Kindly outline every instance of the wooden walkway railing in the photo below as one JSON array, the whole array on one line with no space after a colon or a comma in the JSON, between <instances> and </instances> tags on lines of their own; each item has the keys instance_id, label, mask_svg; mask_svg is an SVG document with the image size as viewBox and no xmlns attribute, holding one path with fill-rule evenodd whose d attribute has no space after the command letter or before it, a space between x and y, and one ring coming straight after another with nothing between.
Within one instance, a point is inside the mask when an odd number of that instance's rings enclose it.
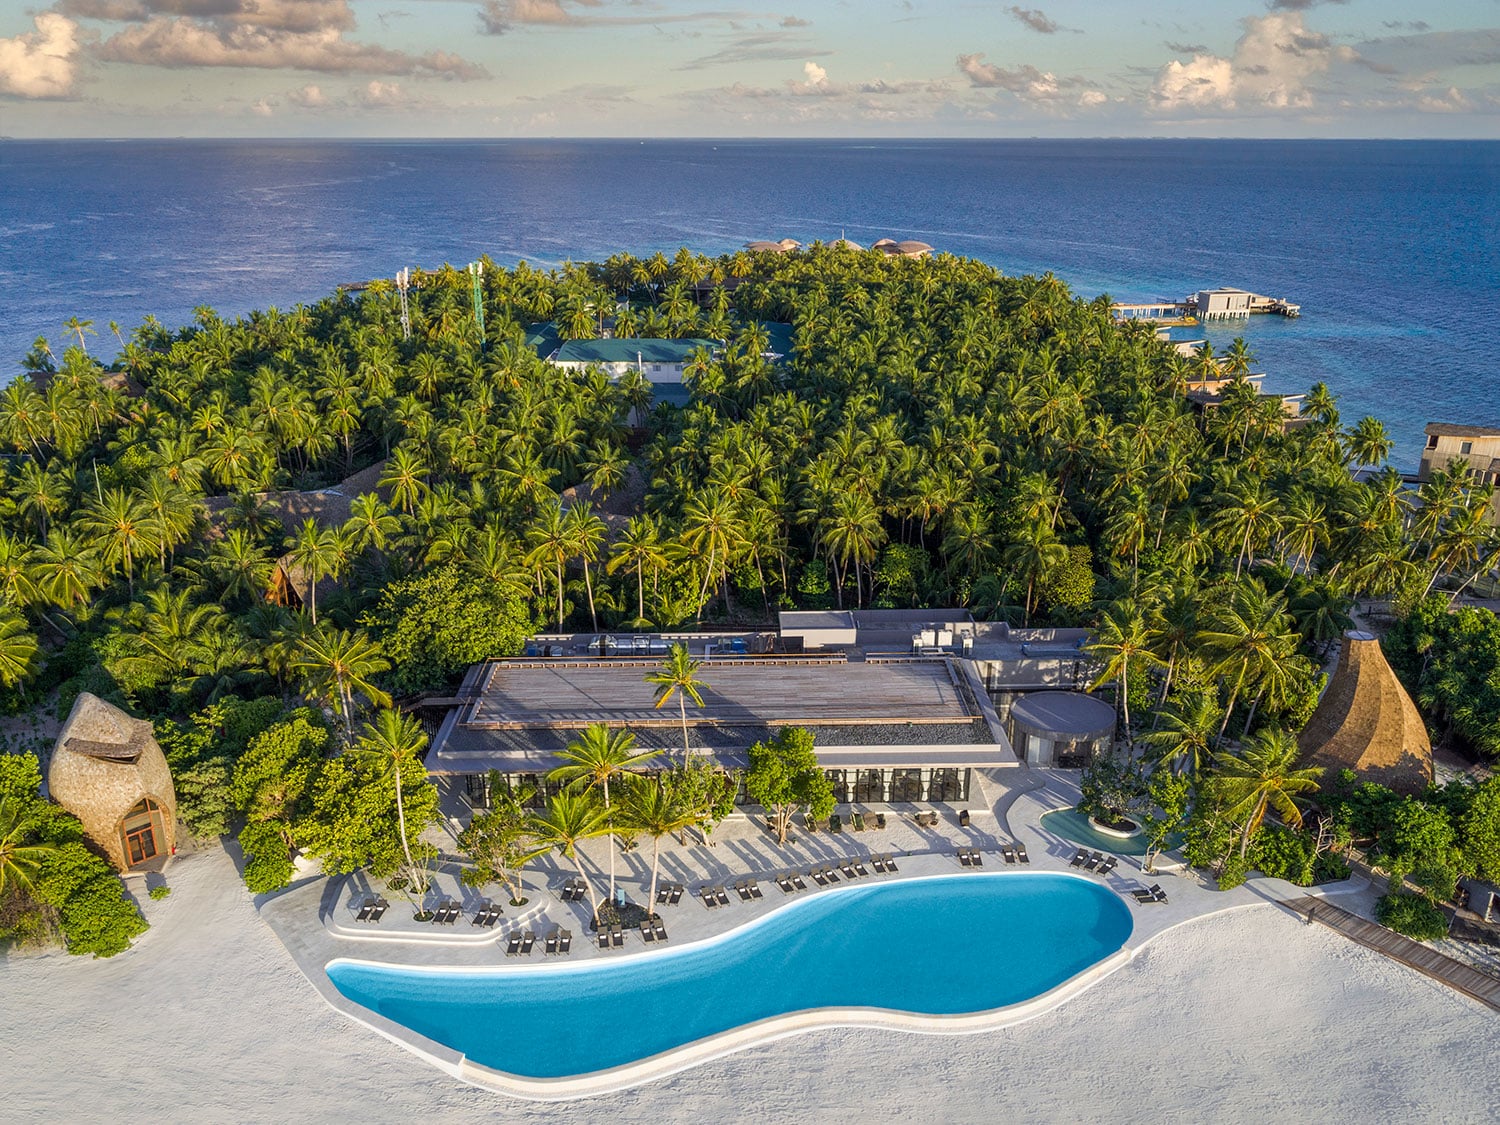
<instances>
[{"instance_id":1,"label":"wooden walkway railing","mask_svg":"<svg viewBox=\"0 0 1500 1125\"><path fill-rule=\"evenodd\" d=\"M1347 938L1403 964L1500 1012L1500 980L1319 898L1302 897L1285 901L1283 905L1342 934Z\"/></svg>"}]
</instances>

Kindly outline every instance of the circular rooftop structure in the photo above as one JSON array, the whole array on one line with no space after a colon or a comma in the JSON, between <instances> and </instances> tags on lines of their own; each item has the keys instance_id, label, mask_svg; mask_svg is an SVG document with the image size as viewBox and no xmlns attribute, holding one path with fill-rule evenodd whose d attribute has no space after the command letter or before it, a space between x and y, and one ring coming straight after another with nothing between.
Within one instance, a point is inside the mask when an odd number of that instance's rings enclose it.
<instances>
[{"instance_id":1,"label":"circular rooftop structure","mask_svg":"<svg viewBox=\"0 0 1500 1125\"><path fill-rule=\"evenodd\" d=\"M1115 709L1097 697L1083 693L1059 691L1040 691L1019 696L1010 708L1007 723L1011 740L1018 757L1033 765L1075 765L1110 747L1115 729Z\"/></svg>"}]
</instances>

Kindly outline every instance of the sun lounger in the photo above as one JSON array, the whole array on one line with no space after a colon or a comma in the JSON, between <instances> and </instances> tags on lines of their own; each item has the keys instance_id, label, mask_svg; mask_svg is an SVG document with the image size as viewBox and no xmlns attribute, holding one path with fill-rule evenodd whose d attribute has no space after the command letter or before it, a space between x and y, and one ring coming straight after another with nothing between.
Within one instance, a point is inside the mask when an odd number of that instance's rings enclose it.
<instances>
[{"instance_id":1,"label":"sun lounger","mask_svg":"<svg viewBox=\"0 0 1500 1125\"><path fill-rule=\"evenodd\" d=\"M713 886L704 885L700 890L699 894L706 908L712 909L718 906L717 898Z\"/></svg>"},{"instance_id":2,"label":"sun lounger","mask_svg":"<svg viewBox=\"0 0 1500 1125\"><path fill-rule=\"evenodd\" d=\"M535 943L536 937L535 933L531 931L527 931L523 936L520 952L521 956L529 956Z\"/></svg>"},{"instance_id":3,"label":"sun lounger","mask_svg":"<svg viewBox=\"0 0 1500 1125\"><path fill-rule=\"evenodd\" d=\"M601 929L597 934L597 943L599 948L606 950L610 948L610 935L608 931Z\"/></svg>"},{"instance_id":4,"label":"sun lounger","mask_svg":"<svg viewBox=\"0 0 1500 1125\"><path fill-rule=\"evenodd\" d=\"M857 862L853 864L856 875L862 877L868 877L869 873L863 864Z\"/></svg>"},{"instance_id":5,"label":"sun lounger","mask_svg":"<svg viewBox=\"0 0 1500 1125\"><path fill-rule=\"evenodd\" d=\"M886 873L885 862L883 856L876 855L872 855L870 859L870 863L873 869L877 873Z\"/></svg>"},{"instance_id":6,"label":"sun lounger","mask_svg":"<svg viewBox=\"0 0 1500 1125\"><path fill-rule=\"evenodd\" d=\"M613 948L623 948L625 939L623 929L619 928L615 928L610 931L610 940Z\"/></svg>"},{"instance_id":7,"label":"sun lounger","mask_svg":"<svg viewBox=\"0 0 1500 1125\"><path fill-rule=\"evenodd\" d=\"M672 885L668 901L668 905L679 905L685 889L683 884L679 883Z\"/></svg>"},{"instance_id":8,"label":"sun lounger","mask_svg":"<svg viewBox=\"0 0 1500 1125\"><path fill-rule=\"evenodd\" d=\"M1014 849L1009 845L1003 845L1001 849L1002 858L1006 864L1014 864L1016 860Z\"/></svg>"},{"instance_id":9,"label":"sun lounger","mask_svg":"<svg viewBox=\"0 0 1500 1125\"><path fill-rule=\"evenodd\" d=\"M977 868L983 866L983 860L981 851L976 848L970 848L970 865Z\"/></svg>"},{"instance_id":10,"label":"sun lounger","mask_svg":"<svg viewBox=\"0 0 1500 1125\"><path fill-rule=\"evenodd\" d=\"M1132 888L1129 892L1137 901L1144 904L1154 901L1154 895L1148 889L1142 888Z\"/></svg>"},{"instance_id":11,"label":"sun lounger","mask_svg":"<svg viewBox=\"0 0 1500 1125\"><path fill-rule=\"evenodd\" d=\"M564 955L570 954L573 935L570 930L561 930L559 937L559 946L558 950L559 954Z\"/></svg>"},{"instance_id":12,"label":"sun lounger","mask_svg":"<svg viewBox=\"0 0 1500 1125\"><path fill-rule=\"evenodd\" d=\"M874 827L878 830L882 830L886 828L886 818L884 813L877 813L875 816L875 820Z\"/></svg>"},{"instance_id":13,"label":"sun lounger","mask_svg":"<svg viewBox=\"0 0 1500 1125\"><path fill-rule=\"evenodd\" d=\"M852 880L856 877L855 870L851 862L845 861L841 863L840 868L846 878Z\"/></svg>"},{"instance_id":14,"label":"sun lounger","mask_svg":"<svg viewBox=\"0 0 1500 1125\"><path fill-rule=\"evenodd\" d=\"M1083 866L1088 860L1089 856L1086 849L1079 848L1075 850L1075 854L1069 865L1076 868Z\"/></svg>"},{"instance_id":15,"label":"sun lounger","mask_svg":"<svg viewBox=\"0 0 1500 1125\"><path fill-rule=\"evenodd\" d=\"M807 889L806 884L801 876L794 872L791 876L792 883L796 890L803 891Z\"/></svg>"},{"instance_id":16,"label":"sun lounger","mask_svg":"<svg viewBox=\"0 0 1500 1125\"><path fill-rule=\"evenodd\" d=\"M830 816L829 821L829 830L830 834L836 834L842 832L842 822L839 815L835 814Z\"/></svg>"},{"instance_id":17,"label":"sun lounger","mask_svg":"<svg viewBox=\"0 0 1500 1125\"><path fill-rule=\"evenodd\" d=\"M956 849L956 857L961 865L966 867L970 866L970 853L967 847Z\"/></svg>"},{"instance_id":18,"label":"sun lounger","mask_svg":"<svg viewBox=\"0 0 1500 1125\"><path fill-rule=\"evenodd\" d=\"M735 889L737 893L742 901L750 901L752 896L749 887L742 881L735 884Z\"/></svg>"},{"instance_id":19,"label":"sun lounger","mask_svg":"<svg viewBox=\"0 0 1500 1125\"><path fill-rule=\"evenodd\" d=\"M959 818L959 826L967 829L970 825L970 811L966 809L960 811Z\"/></svg>"},{"instance_id":20,"label":"sun lounger","mask_svg":"<svg viewBox=\"0 0 1500 1125\"><path fill-rule=\"evenodd\" d=\"M513 931L508 937L507 945L505 953L509 957L517 956L520 952L524 936L521 931Z\"/></svg>"},{"instance_id":21,"label":"sun lounger","mask_svg":"<svg viewBox=\"0 0 1500 1125\"><path fill-rule=\"evenodd\" d=\"M807 876L811 878L820 886L826 886L828 881L821 867L810 869Z\"/></svg>"},{"instance_id":22,"label":"sun lounger","mask_svg":"<svg viewBox=\"0 0 1500 1125\"><path fill-rule=\"evenodd\" d=\"M642 920L639 924L639 931L644 942L649 943L654 943L655 939L655 934L653 929L649 920Z\"/></svg>"},{"instance_id":23,"label":"sun lounger","mask_svg":"<svg viewBox=\"0 0 1500 1125\"><path fill-rule=\"evenodd\" d=\"M1098 865L1104 861L1104 855L1097 851L1090 853L1085 861L1084 865L1085 870L1092 872L1096 869Z\"/></svg>"},{"instance_id":24,"label":"sun lounger","mask_svg":"<svg viewBox=\"0 0 1500 1125\"><path fill-rule=\"evenodd\" d=\"M863 815L859 812L855 812L850 815L850 826L853 831L858 832L864 831L866 826Z\"/></svg>"},{"instance_id":25,"label":"sun lounger","mask_svg":"<svg viewBox=\"0 0 1500 1125\"><path fill-rule=\"evenodd\" d=\"M789 875L780 875L775 878L775 882L784 894L793 894L795 890Z\"/></svg>"},{"instance_id":26,"label":"sun lounger","mask_svg":"<svg viewBox=\"0 0 1500 1125\"><path fill-rule=\"evenodd\" d=\"M1108 856L1096 869L1096 874L1106 876L1118 866L1119 859L1114 856Z\"/></svg>"},{"instance_id":27,"label":"sun lounger","mask_svg":"<svg viewBox=\"0 0 1500 1125\"><path fill-rule=\"evenodd\" d=\"M544 952L547 955L553 955L557 954L560 935L560 930L554 929L545 937Z\"/></svg>"},{"instance_id":28,"label":"sun lounger","mask_svg":"<svg viewBox=\"0 0 1500 1125\"><path fill-rule=\"evenodd\" d=\"M836 883L840 881L840 876L831 865L824 865L823 872L829 883Z\"/></svg>"},{"instance_id":29,"label":"sun lounger","mask_svg":"<svg viewBox=\"0 0 1500 1125\"><path fill-rule=\"evenodd\" d=\"M656 904L661 905L667 904L669 896L670 888L664 885L659 887L655 899Z\"/></svg>"},{"instance_id":30,"label":"sun lounger","mask_svg":"<svg viewBox=\"0 0 1500 1125\"><path fill-rule=\"evenodd\" d=\"M377 898L375 908L368 920L373 923L378 923L389 908L389 902L383 898Z\"/></svg>"},{"instance_id":31,"label":"sun lounger","mask_svg":"<svg viewBox=\"0 0 1500 1125\"><path fill-rule=\"evenodd\" d=\"M898 867L892 855L888 852L885 857L886 869L888 873L898 873Z\"/></svg>"},{"instance_id":32,"label":"sun lounger","mask_svg":"<svg viewBox=\"0 0 1500 1125\"><path fill-rule=\"evenodd\" d=\"M1015 852L1018 859L1021 864L1030 864L1029 856L1024 845L1019 842L1015 844Z\"/></svg>"},{"instance_id":33,"label":"sun lounger","mask_svg":"<svg viewBox=\"0 0 1500 1125\"><path fill-rule=\"evenodd\" d=\"M364 922L368 922L376 907L376 902L374 898L367 898L359 908L355 921Z\"/></svg>"},{"instance_id":34,"label":"sun lounger","mask_svg":"<svg viewBox=\"0 0 1500 1125\"><path fill-rule=\"evenodd\" d=\"M659 943L667 941L667 933L662 923L659 919L652 919L652 926L655 936L655 940Z\"/></svg>"},{"instance_id":35,"label":"sun lounger","mask_svg":"<svg viewBox=\"0 0 1500 1125\"><path fill-rule=\"evenodd\" d=\"M471 926L478 927L485 927L492 926L499 915L499 911L490 902L482 902L471 921Z\"/></svg>"},{"instance_id":36,"label":"sun lounger","mask_svg":"<svg viewBox=\"0 0 1500 1125\"><path fill-rule=\"evenodd\" d=\"M714 890L716 901L719 906L724 906L729 904L729 900L725 889L723 885L719 885Z\"/></svg>"}]
</instances>

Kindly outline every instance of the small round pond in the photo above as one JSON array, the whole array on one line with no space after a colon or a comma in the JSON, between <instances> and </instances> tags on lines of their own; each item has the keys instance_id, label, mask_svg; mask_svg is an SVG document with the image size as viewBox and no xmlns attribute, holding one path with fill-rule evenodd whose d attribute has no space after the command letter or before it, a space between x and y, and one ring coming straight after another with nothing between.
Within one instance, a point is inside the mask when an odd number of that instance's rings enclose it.
<instances>
[{"instance_id":1,"label":"small round pond","mask_svg":"<svg viewBox=\"0 0 1500 1125\"><path fill-rule=\"evenodd\" d=\"M1143 832L1129 837L1122 837L1099 831L1089 823L1088 816L1073 808L1044 813L1041 818L1042 827L1079 846L1120 855L1144 856L1148 849L1147 840ZM1183 837L1174 833L1167 841L1168 851L1180 846Z\"/></svg>"},{"instance_id":2,"label":"small round pond","mask_svg":"<svg viewBox=\"0 0 1500 1125\"><path fill-rule=\"evenodd\" d=\"M422 969L338 959L327 966L328 977L343 996L491 1069L525 1078L551 1079L584 1075L646 1059L757 1021L807 1010L861 1008L934 1016L986 1012L1026 1001L1062 984L1120 949L1133 930L1130 912L1113 892L1077 877L1042 873L1006 873L927 878L851 887L809 896L718 938L635 957L477 969Z\"/></svg>"}]
</instances>

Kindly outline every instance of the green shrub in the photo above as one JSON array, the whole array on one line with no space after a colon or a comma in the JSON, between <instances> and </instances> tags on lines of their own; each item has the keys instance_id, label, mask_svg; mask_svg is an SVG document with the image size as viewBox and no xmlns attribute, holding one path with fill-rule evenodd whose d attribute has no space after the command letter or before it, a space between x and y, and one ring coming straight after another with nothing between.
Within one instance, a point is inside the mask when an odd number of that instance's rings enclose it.
<instances>
[{"instance_id":1,"label":"green shrub","mask_svg":"<svg viewBox=\"0 0 1500 1125\"><path fill-rule=\"evenodd\" d=\"M1314 880L1314 843L1309 835L1283 827L1271 825L1263 827L1256 835L1249 852L1250 864L1265 875L1286 880L1300 886L1309 886Z\"/></svg>"},{"instance_id":2,"label":"green shrub","mask_svg":"<svg viewBox=\"0 0 1500 1125\"><path fill-rule=\"evenodd\" d=\"M96 957L109 957L127 949L133 939L148 928L132 902L125 896L121 882L106 862L77 841L61 846L47 858L35 886L36 899L58 909L60 928L70 954L91 954Z\"/></svg>"},{"instance_id":3,"label":"green shrub","mask_svg":"<svg viewBox=\"0 0 1500 1125\"><path fill-rule=\"evenodd\" d=\"M170 887L164 883L152 887L148 893L149 897L153 900L160 900L166 898L172 893Z\"/></svg>"},{"instance_id":4,"label":"green shrub","mask_svg":"<svg viewBox=\"0 0 1500 1125\"><path fill-rule=\"evenodd\" d=\"M1428 941L1445 938L1448 931L1448 922L1444 914L1423 896L1404 893L1386 895L1377 900L1375 910L1376 920L1388 928L1417 940Z\"/></svg>"},{"instance_id":5,"label":"green shrub","mask_svg":"<svg viewBox=\"0 0 1500 1125\"><path fill-rule=\"evenodd\" d=\"M274 825L264 822L255 822L245 825L237 838L246 856L244 875L246 887L253 893L266 893L282 889L290 883L295 871L285 839Z\"/></svg>"},{"instance_id":6,"label":"green shrub","mask_svg":"<svg viewBox=\"0 0 1500 1125\"><path fill-rule=\"evenodd\" d=\"M1313 870L1313 882L1319 884L1340 881L1348 878L1350 873L1349 864L1343 856L1330 852L1322 852L1315 858Z\"/></svg>"}]
</instances>

